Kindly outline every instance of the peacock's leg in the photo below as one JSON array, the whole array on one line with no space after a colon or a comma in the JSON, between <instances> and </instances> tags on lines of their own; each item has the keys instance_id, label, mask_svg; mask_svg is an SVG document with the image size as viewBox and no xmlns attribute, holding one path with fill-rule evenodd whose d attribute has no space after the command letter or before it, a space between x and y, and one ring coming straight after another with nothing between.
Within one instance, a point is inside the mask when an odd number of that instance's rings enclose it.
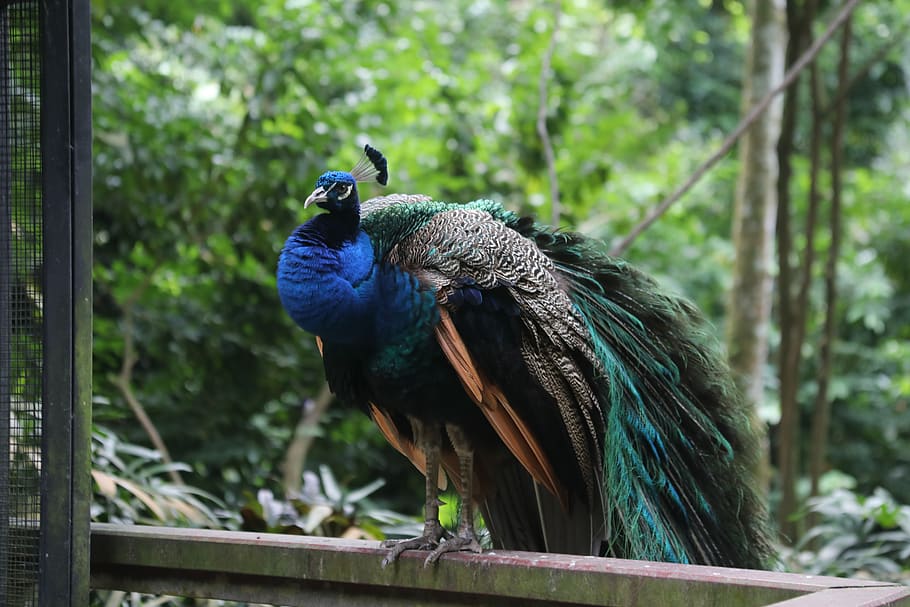
<instances>
[{"instance_id":1,"label":"peacock's leg","mask_svg":"<svg viewBox=\"0 0 910 607\"><path fill-rule=\"evenodd\" d=\"M458 456L461 480L460 491L461 505L458 529L456 535L439 544L425 560L425 566L438 560L443 553L461 551L469 551L480 553L482 549L477 539L474 527L474 511L472 487L473 471L473 447L461 428L447 423L446 428L451 442Z\"/></svg>"},{"instance_id":2,"label":"peacock's leg","mask_svg":"<svg viewBox=\"0 0 910 607\"><path fill-rule=\"evenodd\" d=\"M418 443L426 458L426 483L425 524L422 536L404 540L388 540L382 543L382 547L391 549L382 561L383 567L394 561L406 550L431 550L439 546L442 539L451 537L450 533L444 529L439 521L438 479L441 456L441 437L439 425L431 424L425 424L416 420L412 420L412 425Z\"/></svg>"}]
</instances>

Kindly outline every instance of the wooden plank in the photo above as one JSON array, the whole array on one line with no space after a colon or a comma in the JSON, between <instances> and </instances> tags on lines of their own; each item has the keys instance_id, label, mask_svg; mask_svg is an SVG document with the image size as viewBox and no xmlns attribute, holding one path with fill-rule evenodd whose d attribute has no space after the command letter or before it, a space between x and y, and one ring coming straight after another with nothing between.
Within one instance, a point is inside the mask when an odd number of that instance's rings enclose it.
<instances>
[{"instance_id":1,"label":"wooden plank","mask_svg":"<svg viewBox=\"0 0 910 607\"><path fill-rule=\"evenodd\" d=\"M781 573L587 557L499 551L482 554L446 554L437 565L423 569L423 555L413 552L405 553L399 562L383 570L381 563L384 552L376 542L255 533L96 524L92 526L92 587L292 605L421 605L578 605L714 607L765 605L791 600L802 600L825 591L829 605L903 605L900 587L889 583ZM863 603L887 596L897 597L894 603Z\"/></svg>"},{"instance_id":2,"label":"wooden plank","mask_svg":"<svg viewBox=\"0 0 910 607\"><path fill-rule=\"evenodd\" d=\"M836 588L831 588L804 596L775 603L770 607L833 607L837 606L866 607L905 607L910 605L910 586L865 587L841 586ZM853 580L841 580L842 583L852 583Z\"/></svg>"}]
</instances>

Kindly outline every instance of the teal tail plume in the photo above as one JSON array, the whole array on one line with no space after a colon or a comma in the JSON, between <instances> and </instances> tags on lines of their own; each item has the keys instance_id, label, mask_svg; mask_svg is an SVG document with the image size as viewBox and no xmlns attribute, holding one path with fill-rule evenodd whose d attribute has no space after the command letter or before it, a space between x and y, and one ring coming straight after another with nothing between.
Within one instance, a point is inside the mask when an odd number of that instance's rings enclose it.
<instances>
[{"instance_id":1,"label":"teal tail plume","mask_svg":"<svg viewBox=\"0 0 910 607\"><path fill-rule=\"evenodd\" d=\"M603 363L603 375L598 382L605 424L602 489L607 528L607 553L628 558L760 568L765 567L771 551L767 538L764 509L751 487L757 444L752 433L750 411L741 398L708 324L690 302L662 291L656 282L622 261L606 256L595 242L576 234L554 233L526 221L517 221L515 227L538 245L568 279L571 298L588 325L597 357Z\"/></svg>"}]
</instances>

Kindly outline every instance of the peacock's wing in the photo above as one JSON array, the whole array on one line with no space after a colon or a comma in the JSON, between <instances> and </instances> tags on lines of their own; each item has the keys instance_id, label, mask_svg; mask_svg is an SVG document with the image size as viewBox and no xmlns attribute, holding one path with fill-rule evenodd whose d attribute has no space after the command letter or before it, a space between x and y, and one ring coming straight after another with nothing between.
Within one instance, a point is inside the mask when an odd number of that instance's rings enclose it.
<instances>
[{"instance_id":1,"label":"peacock's wing","mask_svg":"<svg viewBox=\"0 0 910 607\"><path fill-rule=\"evenodd\" d=\"M555 266L533 243L505 225L482 204L460 206L437 203L421 203L379 210L378 215L393 213L405 218L393 223L389 217L371 217L388 231L400 234L382 253L385 261L403 267L434 291L442 311L436 337L470 398L477 403L505 445L536 481L567 505L569 492L590 500L599 493L600 447L603 421L593 383L598 364L585 323L561 285Z\"/></svg>"},{"instance_id":2,"label":"peacock's wing","mask_svg":"<svg viewBox=\"0 0 910 607\"><path fill-rule=\"evenodd\" d=\"M406 205L431 202L432 200L429 196L418 194L409 194L394 193L386 195L372 198L361 203L361 215L364 217L374 213L382 211L396 205Z\"/></svg>"},{"instance_id":3,"label":"peacock's wing","mask_svg":"<svg viewBox=\"0 0 910 607\"><path fill-rule=\"evenodd\" d=\"M381 259L404 267L435 293L442 313L437 338L468 393L481 407L496 432L528 473L566 505L568 495L584 495L593 514L602 502L604 535L609 538L608 553L620 557L759 567L767 550L760 505L750 485L747 454L754 451L746 411L737 397L722 358L706 336L710 333L697 311L683 299L665 294L653 281L623 263L605 256L594 242L577 235L556 233L509 213L493 202L481 201L460 206L433 201L387 206L365 218L364 225Z\"/></svg>"}]
</instances>

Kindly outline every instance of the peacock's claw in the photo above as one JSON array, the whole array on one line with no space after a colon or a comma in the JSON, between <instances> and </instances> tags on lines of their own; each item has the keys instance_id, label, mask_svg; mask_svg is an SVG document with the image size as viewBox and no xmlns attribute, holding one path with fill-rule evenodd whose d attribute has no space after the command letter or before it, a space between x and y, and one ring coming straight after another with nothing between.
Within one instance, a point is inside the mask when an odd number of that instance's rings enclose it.
<instances>
[{"instance_id":1,"label":"peacock's claw","mask_svg":"<svg viewBox=\"0 0 910 607\"><path fill-rule=\"evenodd\" d=\"M453 538L452 534L445 529L438 523L427 522L422 536L412 538L403 540L388 540L381 542L380 547L390 549L382 561L383 568L396 561L405 550L431 550L435 552L441 544L441 540L446 539L446 543Z\"/></svg>"},{"instance_id":2,"label":"peacock's claw","mask_svg":"<svg viewBox=\"0 0 910 607\"><path fill-rule=\"evenodd\" d=\"M442 555L449 552L468 551L476 553L482 553L482 548L476 538L472 536L468 537L457 536L453 537L438 545L424 561L424 567L428 567L431 563L435 564Z\"/></svg>"}]
</instances>

